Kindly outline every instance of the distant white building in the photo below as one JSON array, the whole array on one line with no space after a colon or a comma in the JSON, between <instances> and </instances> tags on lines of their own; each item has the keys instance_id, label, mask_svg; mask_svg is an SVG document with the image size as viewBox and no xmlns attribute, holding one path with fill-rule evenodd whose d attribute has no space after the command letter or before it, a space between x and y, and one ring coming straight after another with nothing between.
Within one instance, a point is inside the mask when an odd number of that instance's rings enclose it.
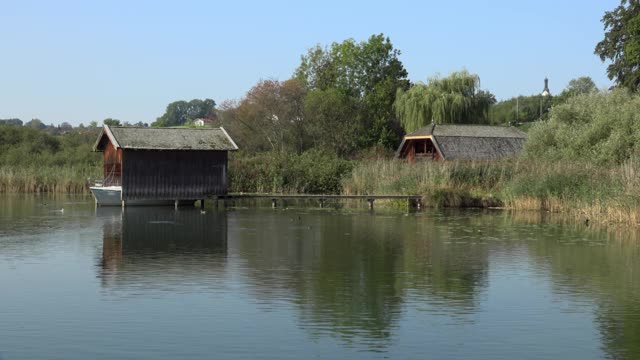
<instances>
[{"instance_id":1,"label":"distant white building","mask_svg":"<svg viewBox=\"0 0 640 360\"><path fill-rule=\"evenodd\" d=\"M199 127L208 126L212 125L213 121L212 119L203 118L199 118L194 121L194 125Z\"/></svg>"}]
</instances>

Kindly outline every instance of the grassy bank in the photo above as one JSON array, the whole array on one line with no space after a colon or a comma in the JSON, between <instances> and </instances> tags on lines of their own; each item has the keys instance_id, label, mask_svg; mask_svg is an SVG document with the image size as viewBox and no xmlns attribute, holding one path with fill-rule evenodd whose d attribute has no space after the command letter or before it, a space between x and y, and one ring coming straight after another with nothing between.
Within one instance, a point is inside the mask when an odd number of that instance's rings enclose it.
<instances>
[{"instance_id":1,"label":"grassy bank","mask_svg":"<svg viewBox=\"0 0 640 360\"><path fill-rule=\"evenodd\" d=\"M358 164L342 182L343 194L423 194L425 205L435 207L501 207L517 210L539 210L567 213L589 221L640 224L640 159L634 158L621 164L604 167L591 164L566 161L553 162L518 160L490 162L425 162L412 164L391 160L382 160Z\"/></svg>"}]
</instances>

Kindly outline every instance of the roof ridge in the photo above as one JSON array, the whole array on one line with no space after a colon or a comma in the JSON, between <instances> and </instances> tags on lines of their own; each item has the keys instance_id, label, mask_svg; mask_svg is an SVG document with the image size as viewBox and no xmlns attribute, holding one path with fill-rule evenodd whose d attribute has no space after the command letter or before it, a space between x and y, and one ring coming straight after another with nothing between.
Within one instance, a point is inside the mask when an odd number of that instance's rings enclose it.
<instances>
[{"instance_id":1,"label":"roof ridge","mask_svg":"<svg viewBox=\"0 0 640 360\"><path fill-rule=\"evenodd\" d=\"M205 130L220 130L221 127L204 128L176 127L154 127L150 126L146 127L130 126L110 126L110 128L127 129L161 129L165 130L169 129L174 130L198 130L196 131Z\"/></svg>"}]
</instances>

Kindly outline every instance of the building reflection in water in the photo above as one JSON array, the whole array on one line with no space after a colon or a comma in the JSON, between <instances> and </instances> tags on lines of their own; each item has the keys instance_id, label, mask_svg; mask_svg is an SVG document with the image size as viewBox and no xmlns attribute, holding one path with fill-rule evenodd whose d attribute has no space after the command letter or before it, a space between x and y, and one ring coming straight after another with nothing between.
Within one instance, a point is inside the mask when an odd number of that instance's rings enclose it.
<instances>
[{"instance_id":1,"label":"building reflection in water","mask_svg":"<svg viewBox=\"0 0 640 360\"><path fill-rule=\"evenodd\" d=\"M213 212L202 214L197 209L182 209L178 211L168 207L132 207L124 209L103 207L96 209L98 218L103 221L103 240L102 255L99 261L99 277L104 288L125 291L146 289L150 290L193 291L204 290L216 284L225 273L227 248L227 218L225 212Z\"/></svg>"}]
</instances>

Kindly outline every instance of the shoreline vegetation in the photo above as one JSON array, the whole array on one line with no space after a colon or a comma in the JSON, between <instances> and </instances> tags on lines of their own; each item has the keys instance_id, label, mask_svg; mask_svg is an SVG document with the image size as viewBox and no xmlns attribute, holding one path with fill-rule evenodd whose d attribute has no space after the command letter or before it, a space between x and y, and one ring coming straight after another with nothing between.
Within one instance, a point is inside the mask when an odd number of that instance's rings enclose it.
<instances>
[{"instance_id":1,"label":"shoreline vegetation","mask_svg":"<svg viewBox=\"0 0 640 360\"><path fill-rule=\"evenodd\" d=\"M593 223L608 223L640 225L640 158L629 159L621 164L603 167L586 162L550 161L511 159L496 161L484 161L420 162L412 164L398 160L385 158L346 160L326 152L314 150L300 155L293 154L269 153L249 155L240 153L230 159L231 192L260 193L290 193L362 195L373 194L396 195L422 195L424 207L441 208L497 208L519 211L540 211L565 214L582 221L588 220ZM49 166L20 168L3 166L0 170L0 193L57 193L88 194L89 179L99 178L99 166L78 168L72 166L54 167ZM387 206L394 206L394 200L386 200Z\"/></svg>"},{"instance_id":2,"label":"shoreline vegetation","mask_svg":"<svg viewBox=\"0 0 640 360\"><path fill-rule=\"evenodd\" d=\"M424 206L440 208L500 208L519 211L541 211L566 214L591 223L640 225L640 121L635 121L640 108L640 97L623 91L611 91L578 96L552 108L549 120L532 123L523 155L517 158L492 161L421 161L413 164L394 159L391 149L382 147L368 148L348 157L324 147L315 147L299 152L283 150L249 151L243 150L231 155L229 162L230 191L251 193L370 194L401 195L422 195ZM87 193L91 180L101 178L101 155L90 150L100 128L95 127L51 135L46 130L4 125L0 129L0 193ZM387 206L399 207L390 200Z\"/></svg>"}]
</instances>

